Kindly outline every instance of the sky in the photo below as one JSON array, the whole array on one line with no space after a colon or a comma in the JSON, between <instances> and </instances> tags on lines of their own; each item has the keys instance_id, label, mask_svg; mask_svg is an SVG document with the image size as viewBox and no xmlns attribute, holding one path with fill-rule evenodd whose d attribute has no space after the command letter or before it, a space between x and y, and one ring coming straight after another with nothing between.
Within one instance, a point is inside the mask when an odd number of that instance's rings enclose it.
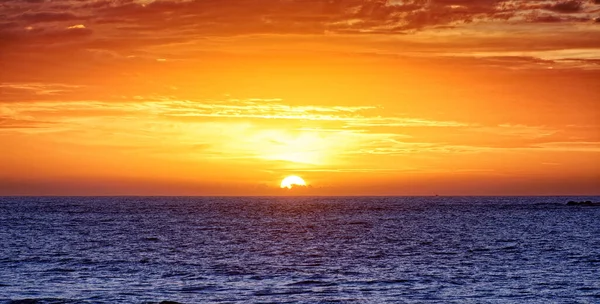
<instances>
[{"instance_id":1,"label":"sky","mask_svg":"<svg viewBox=\"0 0 600 304\"><path fill-rule=\"evenodd\" d=\"M600 194L600 1L470 0L160 0L3 0L0 4L0 195L596 195ZM301 176L309 186L280 189L280 181L291 174Z\"/></svg>"}]
</instances>

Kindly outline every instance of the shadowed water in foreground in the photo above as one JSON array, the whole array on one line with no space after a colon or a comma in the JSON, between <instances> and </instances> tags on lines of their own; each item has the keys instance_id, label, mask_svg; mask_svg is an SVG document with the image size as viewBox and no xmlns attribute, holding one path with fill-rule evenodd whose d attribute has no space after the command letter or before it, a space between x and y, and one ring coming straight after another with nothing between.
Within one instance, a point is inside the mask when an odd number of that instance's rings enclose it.
<instances>
[{"instance_id":1,"label":"shadowed water in foreground","mask_svg":"<svg viewBox=\"0 0 600 304\"><path fill-rule=\"evenodd\" d=\"M596 198L531 197L452 197L241 198L122 197L85 198L0 198L0 303L156 303L167 300L183 303L424 303L543 303L552 302L599 303L600 297L600 208L565 205L568 199L600 201Z\"/></svg>"}]
</instances>

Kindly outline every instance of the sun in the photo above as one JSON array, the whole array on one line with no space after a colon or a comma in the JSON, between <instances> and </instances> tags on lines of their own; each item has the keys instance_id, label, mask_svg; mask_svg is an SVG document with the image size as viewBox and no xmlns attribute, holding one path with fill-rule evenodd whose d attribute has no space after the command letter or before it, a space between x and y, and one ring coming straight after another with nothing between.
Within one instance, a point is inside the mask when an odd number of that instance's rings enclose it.
<instances>
[{"instance_id":1,"label":"sun","mask_svg":"<svg viewBox=\"0 0 600 304\"><path fill-rule=\"evenodd\" d=\"M306 183L301 177L292 175L285 178L281 181L280 187L282 188L286 188L290 189L294 186L292 185L305 186L306 186Z\"/></svg>"}]
</instances>

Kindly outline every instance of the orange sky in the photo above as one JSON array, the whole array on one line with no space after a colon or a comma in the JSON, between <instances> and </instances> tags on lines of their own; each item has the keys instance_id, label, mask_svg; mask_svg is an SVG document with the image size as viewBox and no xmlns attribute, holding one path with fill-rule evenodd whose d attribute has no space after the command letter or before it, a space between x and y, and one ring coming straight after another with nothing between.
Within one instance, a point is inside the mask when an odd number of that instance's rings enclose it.
<instances>
[{"instance_id":1,"label":"orange sky","mask_svg":"<svg viewBox=\"0 0 600 304\"><path fill-rule=\"evenodd\" d=\"M0 5L0 195L288 195L553 195L600 194L600 1L395 0L251 0L143 1L5 0ZM306 189L280 190L280 180L290 174L302 176L310 186Z\"/></svg>"}]
</instances>

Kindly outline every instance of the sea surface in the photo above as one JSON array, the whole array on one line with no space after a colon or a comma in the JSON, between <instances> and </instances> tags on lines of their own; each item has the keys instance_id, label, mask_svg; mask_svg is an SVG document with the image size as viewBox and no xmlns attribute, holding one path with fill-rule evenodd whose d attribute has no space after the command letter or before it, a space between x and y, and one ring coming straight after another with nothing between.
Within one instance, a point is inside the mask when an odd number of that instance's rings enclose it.
<instances>
[{"instance_id":1,"label":"sea surface","mask_svg":"<svg viewBox=\"0 0 600 304\"><path fill-rule=\"evenodd\" d=\"M158 303L162 301L185 303L600 303L600 207L566 206L568 199L600 201L600 197L300 197L293 198L227 197L33 197L0 198L0 303Z\"/></svg>"}]
</instances>

